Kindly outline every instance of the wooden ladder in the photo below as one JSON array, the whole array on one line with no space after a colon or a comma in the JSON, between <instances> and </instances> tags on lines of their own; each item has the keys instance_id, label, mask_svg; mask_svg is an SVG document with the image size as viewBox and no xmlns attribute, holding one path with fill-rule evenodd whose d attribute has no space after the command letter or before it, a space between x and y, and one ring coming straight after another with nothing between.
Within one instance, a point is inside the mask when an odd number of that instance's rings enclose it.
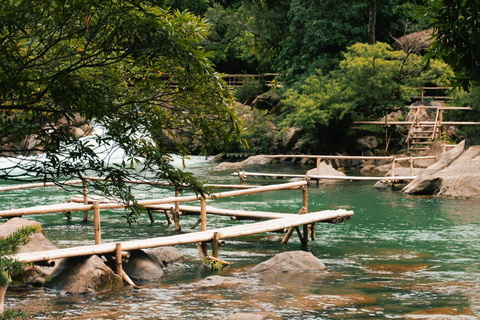
<instances>
[{"instance_id":1,"label":"wooden ladder","mask_svg":"<svg viewBox=\"0 0 480 320\"><path fill-rule=\"evenodd\" d=\"M435 121L426 123L418 121L418 117L422 109L421 107L418 107L416 112L415 117L411 126L406 140L408 148L408 152L416 153L422 151L428 150L433 143L436 139L440 138L441 130L440 131L441 126L440 124L442 115L440 108L436 108Z\"/></svg>"}]
</instances>

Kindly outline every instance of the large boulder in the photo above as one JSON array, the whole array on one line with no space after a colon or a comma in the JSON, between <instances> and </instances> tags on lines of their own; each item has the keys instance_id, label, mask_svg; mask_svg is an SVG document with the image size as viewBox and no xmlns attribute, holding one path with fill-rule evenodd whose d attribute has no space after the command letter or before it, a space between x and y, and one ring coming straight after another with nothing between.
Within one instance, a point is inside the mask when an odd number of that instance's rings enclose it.
<instances>
[{"instance_id":1,"label":"large boulder","mask_svg":"<svg viewBox=\"0 0 480 320\"><path fill-rule=\"evenodd\" d=\"M239 169L247 165L260 164L267 164L271 162L272 162L272 158L265 157L264 155L255 155L257 156L252 156L240 162L223 162L218 165L219 170L226 170Z\"/></svg>"},{"instance_id":2,"label":"large boulder","mask_svg":"<svg viewBox=\"0 0 480 320\"><path fill-rule=\"evenodd\" d=\"M315 257L312 253L303 251L295 251L291 252L286 252L275 255L274 257L258 265L250 271L254 273L281 273L304 272L313 272L324 271L326 267L321 260Z\"/></svg>"},{"instance_id":3,"label":"large boulder","mask_svg":"<svg viewBox=\"0 0 480 320\"><path fill-rule=\"evenodd\" d=\"M318 168L314 168L308 171L307 171L306 175L309 176L314 176L318 175L323 176L346 176L346 174L333 168L333 166L327 162L321 161L319 166ZM327 182L333 182L336 180L324 180Z\"/></svg>"},{"instance_id":4,"label":"large boulder","mask_svg":"<svg viewBox=\"0 0 480 320\"><path fill-rule=\"evenodd\" d=\"M29 236L29 241L24 245L20 245L17 252L19 253L43 251L57 249L46 237L40 224L36 222L21 218L13 218L0 225L0 238L4 238L10 235L20 228L33 225L38 227L39 231ZM40 285L45 281L45 279L51 275L61 261L61 259L53 261L53 267L43 267L35 265L28 266L23 274L14 279L14 283L32 284L33 283Z\"/></svg>"},{"instance_id":5,"label":"large boulder","mask_svg":"<svg viewBox=\"0 0 480 320\"><path fill-rule=\"evenodd\" d=\"M268 312L257 312L253 313L241 312L236 312L238 313L231 314L227 316L226 320L257 320L278 319L284 319L278 315Z\"/></svg>"},{"instance_id":6,"label":"large boulder","mask_svg":"<svg viewBox=\"0 0 480 320\"><path fill-rule=\"evenodd\" d=\"M403 190L405 193L414 194L435 194L439 196L454 197L480 197L480 146L473 146L464 151L464 141L456 147L443 155L438 162L425 169L419 176L407 185Z\"/></svg>"},{"instance_id":7,"label":"large boulder","mask_svg":"<svg viewBox=\"0 0 480 320\"><path fill-rule=\"evenodd\" d=\"M159 247L150 250L149 249L147 253L154 258L160 263L166 266L167 266L176 262L180 262L184 260L185 256L177 248L171 247Z\"/></svg>"},{"instance_id":8,"label":"large boulder","mask_svg":"<svg viewBox=\"0 0 480 320\"><path fill-rule=\"evenodd\" d=\"M127 262L122 266L125 272L132 280L142 282L152 282L159 281L163 276L163 266L162 262L157 261L154 257L141 250L136 250L131 252Z\"/></svg>"},{"instance_id":9,"label":"large boulder","mask_svg":"<svg viewBox=\"0 0 480 320\"><path fill-rule=\"evenodd\" d=\"M58 268L46 282L44 286L74 294L95 293L102 293L123 288L123 282L122 278L114 273L97 255L87 257L77 257L64 259Z\"/></svg>"}]
</instances>

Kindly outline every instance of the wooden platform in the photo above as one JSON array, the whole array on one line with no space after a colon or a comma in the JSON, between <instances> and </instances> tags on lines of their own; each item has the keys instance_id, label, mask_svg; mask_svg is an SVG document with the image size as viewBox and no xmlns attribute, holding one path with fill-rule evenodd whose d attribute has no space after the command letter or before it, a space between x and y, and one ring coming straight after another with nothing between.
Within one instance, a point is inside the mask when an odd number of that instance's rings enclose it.
<instances>
[{"instance_id":1,"label":"wooden platform","mask_svg":"<svg viewBox=\"0 0 480 320\"><path fill-rule=\"evenodd\" d=\"M220 239L224 239L282 230L332 219L345 217L353 215L353 211L341 210L327 210L324 211L295 215L288 217L260 222L230 227L214 229L205 231L139 240L126 241L120 243L123 251L128 251L159 247L212 241L214 237L215 233L220 234ZM107 243L103 244L35 252L23 253L12 256L22 262L34 262L49 261L63 258L107 254L115 253L116 247L116 243Z\"/></svg>"}]
</instances>

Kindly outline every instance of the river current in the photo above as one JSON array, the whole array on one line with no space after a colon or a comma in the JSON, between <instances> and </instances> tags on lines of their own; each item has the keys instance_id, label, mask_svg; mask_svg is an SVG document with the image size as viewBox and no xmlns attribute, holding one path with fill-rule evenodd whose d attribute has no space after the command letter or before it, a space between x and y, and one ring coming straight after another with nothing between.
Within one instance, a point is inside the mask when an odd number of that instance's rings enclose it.
<instances>
[{"instance_id":1,"label":"river current","mask_svg":"<svg viewBox=\"0 0 480 320\"><path fill-rule=\"evenodd\" d=\"M272 319L477 319L480 315L480 199L444 199L428 196L410 196L388 189L376 190L371 182L337 182L317 186L313 182L309 188L309 211L332 209L350 209L355 213L351 220L341 224L316 224L316 239L304 248L295 236L285 245L280 244L282 234L262 234L226 240L226 245L220 248L220 258L233 264L218 272L202 266L194 245L177 246L186 257L184 262L168 267L161 282L144 285L139 289L126 288L122 291L96 295L71 295L49 289L29 287L9 288L5 303L6 309L24 309L30 319L223 319L234 312L269 312ZM139 217L136 224L128 225L119 211L102 211L102 242L113 242L174 234L173 226L169 226L161 215L156 215L156 222L152 225L146 216ZM328 272L258 277L248 272L250 268L280 252L306 249L325 262ZM49 239L59 248L90 244L94 242L93 223L82 223L83 213L75 213L70 221L61 214L26 217L41 223ZM301 191L278 191L211 201L210 205L222 208L293 213L298 213L302 203ZM57 188L43 188L0 193L0 209L4 209L65 202L73 194ZM213 164L201 158L194 158L187 163L187 168L199 177L212 183L238 183L238 178L230 175L232 171L218 171ZM248 171L303 173L310 167L300 165L274 164L248 167ZM135 191L142 198L156 198L174 195L172 190L138 186ZM225 227L250 221L233 221L226 217L208 216L208 227ZM189 232L199 217L185 216L181 221L183 232ZM277 179L249 178L248 183L267 184L284 182ZM211 285L205 278L218 275L228 278L220 285Z\"/></svg>"}]
</instances>

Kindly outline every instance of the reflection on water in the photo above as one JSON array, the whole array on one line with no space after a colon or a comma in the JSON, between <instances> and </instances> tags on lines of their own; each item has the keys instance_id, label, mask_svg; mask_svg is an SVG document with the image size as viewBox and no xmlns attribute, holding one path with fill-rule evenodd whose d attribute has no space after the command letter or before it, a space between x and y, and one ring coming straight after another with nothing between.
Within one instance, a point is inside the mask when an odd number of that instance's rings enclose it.
<instances>
[{"instance_id":1,"label":"reflection on water","mask_svg":"<svg viewBox=\"0 0 480 320\"><path fill-rule=\"evenodd\" d=\"M354 210L355 214L346 224L316 224L317 240L309 244L308 250L325 262L328 273L267 276L256 276L249 273L250 268L280 252L302 249L300 242L294 238L286 245L279 244L282 236L278 234L262 234L228 240L220 252L220 257L234 264L221 272L214 272L201 266L195 246L179 246L188 259L183 263L167 268L164 279L159 283L143 286L140 290L128 288L122 291L101 295L69 295L42 288L12 288L7 292L6 307L10 309L24 309L34 319L173 319L187 318L200 319L224 319L226 315L237 312L265 312L273 319L476 319L480 314L479 280L480 276L480 200L439 199L431 197L406 196L397 191L374 189L371 182L341 182L309 188L309 211L343 208ZM102 240L108 242L173 234L174 229L166 224L161 213L156 216L157 223L150 224L147 217L140 217L137 224L129 226L117 212L102 212ZM58 248L94 243L93 227L82 223L83 214L77 213L72 221L67 221L63 215L34 216L28 217L41 222L49 238ZM216 200L209 204L219 207L297 213L301 206L301 192L283 191ZM0 195L0 209L65 201L70 196L67 192L53 188L9 192ZM203 161L190 170L213 183L238 183L237 178L216 170ZM304 173L307 167L281 165L253 166L247 171L258 171ZM136 192L150 198L173 195L173 190L139 187ZM248 222L232 221L225 217L209 216L208 227L224 227ZM206 285L205 278L216 274L236 280L218 285ZM186 216L182 218L183 232L190 232L198 217ZM283 181L249 178L250 183L277 183Z\"/></svg>"}]
</instances>

